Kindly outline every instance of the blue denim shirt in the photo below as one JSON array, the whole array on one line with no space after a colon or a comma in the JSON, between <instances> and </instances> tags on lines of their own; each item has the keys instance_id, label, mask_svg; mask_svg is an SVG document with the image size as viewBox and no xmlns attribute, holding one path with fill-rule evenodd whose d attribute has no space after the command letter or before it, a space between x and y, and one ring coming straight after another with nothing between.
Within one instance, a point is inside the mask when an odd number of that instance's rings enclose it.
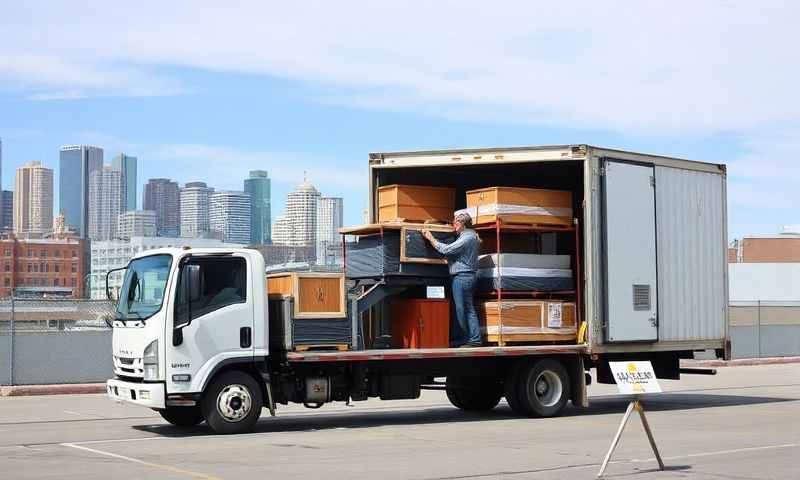
<instances>
[{"instance_id":1,"label":"blue denim shirt","mask_svg":"<svg viewBox=\"0 0 800 480\"><path fill-rule=\"evenodd\" d=\"M454 275L460 273L472 273L476 272L480 240L475 231L470 229L464 229L455 241L449 244L438 242L433 245L435 249L446 257L448 261L448 266L450 275Z\"/></svg>"}]
</instances>

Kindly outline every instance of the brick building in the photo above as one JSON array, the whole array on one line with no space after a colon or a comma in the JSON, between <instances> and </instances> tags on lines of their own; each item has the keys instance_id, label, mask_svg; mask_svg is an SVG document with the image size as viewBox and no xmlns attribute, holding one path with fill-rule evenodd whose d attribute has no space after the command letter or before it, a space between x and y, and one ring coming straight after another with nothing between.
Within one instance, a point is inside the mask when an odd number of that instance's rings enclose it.
<instances>
[{"instance_id":1,"label":"brick building","mask_svg":"<svg viewBox=\"0 0 800 480\"><path fill-rule=\"evenodd\" d=\"M55 296L81 298L85 297L85 240L72 237L66 238L19 239L12 235L0 236L0 290L0 298L10 297L13 291L16 295L35 296Z\"/></svg>"},{"instance_id":2,"label":"brick building","mask_svg":"<svg viewBox=\"0 0 800 480\"><path fill-rule=\"evenodd\" d=\"M800 234L792 233L784 233L776 235L757 235L744 237L739 240L735 240L728 251L728 263L795 263L800 262Z\"/></svg>"}]
</instances>

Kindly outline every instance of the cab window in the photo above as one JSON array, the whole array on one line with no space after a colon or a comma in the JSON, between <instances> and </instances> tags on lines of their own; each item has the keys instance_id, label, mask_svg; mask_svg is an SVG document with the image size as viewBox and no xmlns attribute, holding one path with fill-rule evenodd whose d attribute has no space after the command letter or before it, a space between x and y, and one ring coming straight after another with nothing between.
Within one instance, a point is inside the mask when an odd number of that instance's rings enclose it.
<instances>
[{"instance_id":1,"label":"cab window","mask_svg":"<svg viewBox=\"0 0 800 480\"><path fill-rule=\"evenodd\" d=\"M240 257L195 257L182 264L178 278L175 308L175 324L190 321L227 306L246 302L247 289L246 284L247 277L245 260Z\"/></svg>"}]
</instances>

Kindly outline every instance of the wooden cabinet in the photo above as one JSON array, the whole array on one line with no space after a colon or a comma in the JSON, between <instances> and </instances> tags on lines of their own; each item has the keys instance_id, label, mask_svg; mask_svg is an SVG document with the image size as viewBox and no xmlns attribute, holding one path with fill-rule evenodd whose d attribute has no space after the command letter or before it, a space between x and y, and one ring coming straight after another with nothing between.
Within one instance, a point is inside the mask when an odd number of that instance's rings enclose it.
<instances>
[{"instance_id":1,"label":"wooden cabinet","mask_svg":"<svg viewBox=\"0 0 800 480\"><path fill-rule=\"evenodd\" d=\"M391 302L391 318L392 340L394 348L449 348L450 301L446 299L396 299Z\"/></svg>"},{"instance_id":2,"label":"wooden cabinet","mask_svg":"<svg viewBox=\"0 0 800 480\"><path fill-rule=\"evenodd\" d=\"M454 212L455 192L453 188L410 185L389 185L378 188L378 223L405 221L451 221Z\"/></svg>"},{"instance_id":3,"label":"wooden cabinet","mask_svg":"<svg viewBox=\"0 0 800 480\"><path fill-rule=\"evenodd\" d=\"M570 191L505 187L490 187L466 192L467 210L473 218L473 224L486 224L495 222L498 218L507 223L569 226L573 225L572 195Z\"/></svg>"},{"instance_id":4,"label":"wooden cabinet","mask_svg":"<svg viewBox=\"0 0 800 480\"><path fill-rule=\"evenodd\" d=\"M294 297L293 318L339 318L346 317L344 273L291 272L269 275L267 277L267 292L269 296L289 296Z\"/></svg>"},{"instance_id":5,"label":"wooden cabinet","mask_svg":"<svg viewBox=\"0 0 800 480\"><path fill-rule=\"evenodd\" d=\"M487 301L480 302L476 305L482 329L487 342L493 343L522 342L533 343L543 341L573 341L577 336L575 303L555 300L542 301L536 300L518 300Z\"/></svg>"}]
</instances>

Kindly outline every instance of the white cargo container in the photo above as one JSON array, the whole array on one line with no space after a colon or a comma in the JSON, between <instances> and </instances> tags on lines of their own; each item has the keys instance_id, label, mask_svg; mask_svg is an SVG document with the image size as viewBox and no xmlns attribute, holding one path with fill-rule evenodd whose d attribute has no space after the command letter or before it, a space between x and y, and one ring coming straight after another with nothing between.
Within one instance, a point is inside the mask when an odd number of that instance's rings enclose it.
<instances>
[{"instance_id":1,"label":"white cargo container","mask_svg":"<svg viewBox=\"0 0 800 480\"><path fill-rule=\"evenodd\" d=\"M463 206L464 192L477 186L493 185L573 190L581 207L575 212L582 234L582 271L584 319L588 321L588 340L591 354L674 352L725 348L727 335L727 304L726 169L723 165L581 145L376 153L370 154L370 216L374 220L376 189L383 185L408 183L455 187L458 208Z\"/></svg>"}]
</instances>

